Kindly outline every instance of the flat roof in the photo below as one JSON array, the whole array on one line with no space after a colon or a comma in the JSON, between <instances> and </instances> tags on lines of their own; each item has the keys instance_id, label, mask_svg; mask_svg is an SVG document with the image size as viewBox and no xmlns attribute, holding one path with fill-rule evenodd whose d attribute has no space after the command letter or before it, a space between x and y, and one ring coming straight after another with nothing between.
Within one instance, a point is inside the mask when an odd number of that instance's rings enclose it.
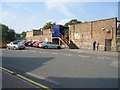
<instances>
[{"instance_id":1,"label":"flat roof","mask_svg":"<svg viewBox=\"0 0 120 90\"><path fill-rule=\"evenodd\" d=\"M92 22L96 22L108 20L115 19L116 19L118 23L120 20L117 20L117 17L113 17L113 18L101 19L101 20L89 21L81 23L77 23L79 24L83 24ZM75 23L74 25L76 25Z\"/></svg>"}]
</instances>

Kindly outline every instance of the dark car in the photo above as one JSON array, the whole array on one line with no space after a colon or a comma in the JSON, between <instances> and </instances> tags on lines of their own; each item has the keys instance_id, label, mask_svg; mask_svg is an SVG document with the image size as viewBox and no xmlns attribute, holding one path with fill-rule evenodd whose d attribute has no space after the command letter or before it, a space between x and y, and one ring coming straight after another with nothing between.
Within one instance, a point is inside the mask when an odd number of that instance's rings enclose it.
<instances>
[{"instance_id":1,"label":"dark car","mask_svg":"<svg viewBox=\"0 0 120 90\"><path fill-rule=\"evenodd\" d=\"M33 42L29 42L28 45L29 46L33 47L33 44L37 42L35 41L31 41Z\"/></svg>"}]
</instances>

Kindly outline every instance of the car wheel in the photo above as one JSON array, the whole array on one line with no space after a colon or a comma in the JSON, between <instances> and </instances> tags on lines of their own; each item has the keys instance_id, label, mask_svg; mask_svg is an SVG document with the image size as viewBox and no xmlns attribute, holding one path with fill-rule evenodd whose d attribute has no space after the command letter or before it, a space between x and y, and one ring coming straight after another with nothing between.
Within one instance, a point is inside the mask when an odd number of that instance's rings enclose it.
<instances>
[{"instance_id":1,"label":"car wheel","mask_svg":"<svg viewBox=\"0 0 120 90\"><path fill-rule=\"evenodd\" d=\"M9 49L9 47L6 48Z\"/></svg>"},{"instance_id":2,"label":"car wheel","mask_svg":"<svg viewBox=\"0 0 120 90\"><path fill-rule=\"evenodd\" d=\"M49 46L44 46L45 49L49 48L47 47Z\"/></svg>"},{"instance_id":3,"label":"car wheel","mask_svg":"<svg viewBox=\"0 0 120 90\"><path fill-rule=\"evenodd\" d=\"M18 48L14 47L13 50L16 50Z\"/></svg>"},{"instance_id":4,"label":"car wheel","mask_svg":"<svg viewBox=\"0 0 120 90\"><path fill-rule=\"evenodd\" d=\"M61 49L60 45L59 47L58 45L57 49Z\"/></svg>"}]
</instances>

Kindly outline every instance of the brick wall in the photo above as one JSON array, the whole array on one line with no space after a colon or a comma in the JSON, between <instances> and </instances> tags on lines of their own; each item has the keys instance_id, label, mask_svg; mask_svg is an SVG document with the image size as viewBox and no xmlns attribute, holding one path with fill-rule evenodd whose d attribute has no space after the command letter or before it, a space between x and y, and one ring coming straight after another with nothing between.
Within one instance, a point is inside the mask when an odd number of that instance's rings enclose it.
<instances>
[{"instance_id":1,"label":"brick wall","mask_svg":"<svg viewBox=\"0 0 120 90\"><path fill-rule=\"evenodd\" d=\"M105 40L107 39L112 40L111 43L111 51L116 51L116 18L109 18L111 19L106 19L102 20L94 21L83 23L72 25L70 27L70 38L72 42L73 40L74 45L75 43L78 48L91 49L93 48L93 43L95 40L97 45L99 42L99 50L104 50L105 48Z\"/></svg>"},{"instance_id":2,"label":"brick wall","mask_svg":"<svg viewBox=\"0 0 120 90\"><path fill-rule=\"evenodd\" d=\"M40 33L40 30L32 30L33 34L33 36L40 35L41 31Z\"/></svg>"},{"instance_id":3,"label":"brick wall","mask_svg":"<svg viewBox=\"0 0 120 90\"><path fill-rule=\"evenodd\" d=\"M40 31L38 32L39 31L35 31L27 32L26 37L27 40L31 40L43 42L47 40L50 41L52 41L52 35L50 31L50 29L45 29L47 30L43 30L43 34L42 35Z\"/></svg>"},{"instance_id":4,"label":"brick wall","mask_svg":"<svg viewBox=\"0 0 120 90\"><path fill-rule=\"evenodd\" d=\"M27 31L26 34L26 38L31 37L33 37L33 31Z\"/></svg>"}]
</instances>

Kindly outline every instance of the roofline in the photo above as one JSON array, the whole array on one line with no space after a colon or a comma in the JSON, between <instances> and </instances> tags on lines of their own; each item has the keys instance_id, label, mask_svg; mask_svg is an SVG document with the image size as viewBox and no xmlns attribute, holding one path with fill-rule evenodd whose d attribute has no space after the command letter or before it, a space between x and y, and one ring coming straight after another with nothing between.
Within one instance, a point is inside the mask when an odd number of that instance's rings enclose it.
<instances>
[{"instance_id":1,"label":"roofline","mask_svg":"<svg viewBox=\"0 0 120 90\"><path fill-rule=\"evenodd\" d=\"M112 19L116 19L117 21L117 17L112 17L114 18L110 18L98 20L90 21L81 23L77 23L79 24L82 24L94 22L103 21ZM73 25L77 25L78 24L73 24ZM70 26L71 26L71 25L70 24Z\"/></svg>"},{"instance_id":2,"label":"roofline","mask_svg":"<svg viewBox=\"0 0 120 90\"><path fill-rule=\"evenodd\" d=\"M99 20L91 21L89 22L93 22L102 21L113 19L116 19L117 21L117 17L112 17L114 18L108 18Z\"/></svg>"}]
</instances>

